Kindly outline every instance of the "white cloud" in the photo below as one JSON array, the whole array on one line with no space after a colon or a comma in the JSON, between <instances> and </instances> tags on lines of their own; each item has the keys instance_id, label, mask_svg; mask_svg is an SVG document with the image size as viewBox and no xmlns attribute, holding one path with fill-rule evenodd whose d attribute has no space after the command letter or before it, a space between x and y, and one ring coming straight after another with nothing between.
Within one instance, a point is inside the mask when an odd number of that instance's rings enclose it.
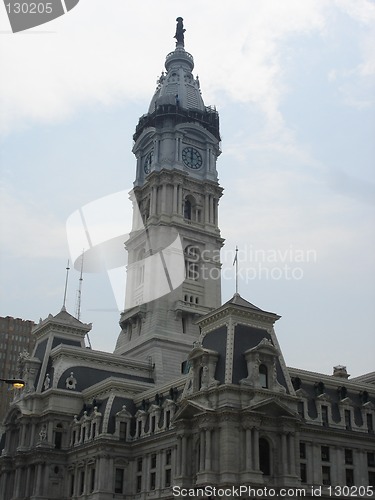
<instances>
[{"instance_id":1,"label":"white cloud","mask_svg":"<svg viewBox=\"0 0 375 500\"><path fill-rule=\"evenodd\" d=\"M107 2L92 0L88 3L82 2L68 14L47 25L54 33L34 33L43 31L43 26L34 31L3 36L2 67L6 76L1 83L3 121L1 130L6 131L23 124L25 119L35 121L50 121L62 119L74 112L80 106L97 102L110 105L123 99L150 98L150 76L154 71L155 79L162 69L162 59L174 46L173 36L175 3L171 1L158 2L150 1L130 5L118 0ZM194 54L195 49L200 52L199 65L204 74L204 86L207 97L217 97L217 91L225 91L230 98L237 101L256 102L272 121L281 121L278 107L284 86L280 56L281 43L288 37L323 29L325 21L321 2L291 0L281 3L276 1L262 2L239 1L223 14L224 3L216 2L213 10L211 1L203 3L196 0L183 9L187 27L186 48ZM6 27L7 20L2 18L1 27ZM152 40L158 40L158 50Z\"/></svg>"}]
</instances>

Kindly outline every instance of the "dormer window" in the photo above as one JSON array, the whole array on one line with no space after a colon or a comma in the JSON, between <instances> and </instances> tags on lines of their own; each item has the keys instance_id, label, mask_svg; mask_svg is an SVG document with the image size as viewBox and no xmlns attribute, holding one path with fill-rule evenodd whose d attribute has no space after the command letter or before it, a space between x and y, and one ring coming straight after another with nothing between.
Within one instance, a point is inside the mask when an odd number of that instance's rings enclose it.
<instances>
[{"instance_id":1,"label":"dormer window","mask_svg":"<svg viewBox=\"0 0 375 500\"><path fill-rule=\"evenodd\" d=\"M321 408L322 422L323 426L327 426L329 425L328 412L328 406L326 405L322 405Z\"/></svg>"},{"instance_id":2,"label":"dormer window","mask_svg":"<svg viewBox=\"0 0 375 500\"><path fill-rule=\"evenodd\" d=\"M260 387L264 388L268 388L268 370L266 365L262 364L259 367L259 379Z\"/></svg>"}]
</instances>

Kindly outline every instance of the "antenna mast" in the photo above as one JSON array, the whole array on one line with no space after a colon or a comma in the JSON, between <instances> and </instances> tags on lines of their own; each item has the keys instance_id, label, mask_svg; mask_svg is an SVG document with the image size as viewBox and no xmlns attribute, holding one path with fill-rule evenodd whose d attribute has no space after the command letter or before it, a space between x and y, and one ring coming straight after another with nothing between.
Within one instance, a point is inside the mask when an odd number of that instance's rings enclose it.
<instances>
[{"instance_id":1,"label":"antenna mast","mask_svg":"<svg viewBox=\"0 0 375 500\"><path fill-rule=\"evenodd\" d=\"M66 273L65 285L64 294L62 310L66 310L66 301L67 291L68 283L69 269L70 271L69 262L69 258L67 262Z\"/></svg>"},{"instance_id":2,"label":"antenna mast","mask_svg":"<svg viewBox=\"0 0 375 500\"><path fill-rule=\"evenodd\" d=\"M78 320L80 320L81 310L81 298L82 292L83 272L84 252L85 251L82 251L81 264L80 274L78 290L77 289L76 309L75 315Z\"/></svg>"},{"instance_id":3,"label":"antenna mast","mask_svg":"<svg viewBox=\"0 0 375 500\"><path fill-rule=\"evenodd\" d=\"M80 272L79 285L77 291L76 309L75 313L75 317L79 320L80 320L81 312L81 302L82 294L83 274L84 254L84 248L82 251ZM92 347L89 335L87 332L87 339L90 350Z\"/></svg>"}]
</instances>

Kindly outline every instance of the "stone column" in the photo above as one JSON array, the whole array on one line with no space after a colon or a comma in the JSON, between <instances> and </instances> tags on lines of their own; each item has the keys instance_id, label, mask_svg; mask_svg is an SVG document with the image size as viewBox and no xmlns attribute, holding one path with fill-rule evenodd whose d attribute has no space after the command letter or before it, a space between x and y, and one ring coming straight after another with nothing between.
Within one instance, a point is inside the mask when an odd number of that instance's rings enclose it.
<instances>
[{"instance_id":1,"label":"stone column","mask_svg":"<svg viewBox=\"0 0 375 500\"><path fill-rule=\"evenodd\" d=\"M162 188L161 203L161 212L162 214L166 212L166 196L167 186L166 184L162 184Z\"/></svg>"},{"instance_id":2,"label":"stone column","mask_svg":"<svg viewBox=\"0 0 375 500\"><path fill-rule=\"evenodd\" d=\"M209 222L213 224L214 222L214 201L213 196L210 196L210 218Z\"/></svg>"},{"instance_id":3,"label":"stone column","mask_svg":"<svg viewBox=\"0 0 375 500\"><path fill-rule=\"evenodd\" d=\"M44 470L42 484L40 494L49 497L50 492L49 491L49 483L50 485L49 478L49 466L47 462L44 466Z\"/></svg>"},{"instance_id":4,"label":"stone column","mask_svg":"<svg viewBox=\"0 0 375 500\"><path fill-rule=\"evenodd\" d=\"M0 492L5 492L6 490L6 476L7 474L4 470L3 472L0 476Z\"/></svg>"},{"instance_id":5,"label":"stone column","mask_svg":"<svg viewBox=\"0 0 375 500\"><path fill-rule=\"evenodd\" d=\"M182 437L182 445L181 447L182 451L181 456L181 460L182 476L186 476L187 464L187 437L188 436L184 435Z\"/></svg>"},{"instance_id":6,"label":"stone column","mask_svg":"<svg viewBox=\"0 0 375 500\"><path fill-rule=\"evenodd\" d=\"M331 464L331 479L332 485L336 485L343 486L346 484L345 467L344 450L339 447L332 447L330 450L332 454L332 457L330 457ZM353 463L356 463L354 455L353 453Z\"/></svg>"},{"instance_id":7,"label":"stone column","mask_svg":"<svg viewBox=\"0 0 375 500\"><path fill-rule=\"evenodd\" d=\"M30 494L30 480L31 470L30 466L28 466L26 472L25 489L24 488L25 495L27 498ZM2 491L1 488L1 484L0 487L0 491Z\"/></svg>"},{"instance_id":8,"label":"stone column","mask_svg":"<svg viewBox=\"0 0 375 500\"><path fill-rule=\"evenodd\" d=\"M320 446L317 444L312 444L312 456L313 454L312 467L313 476L311 482L314 484L320 484L321 482L321 465Z\"/></svg>"},{"instance_id":9,"label":"stone column","mask_svg":"<svg viewBox=\"0 0 375 500\"><path fill-rule=\"evenodd\" d=\"M90 492L90 482L91 478L89 472L89 467L87 462L85 463L84 472L85 475L84 480L84 488L83 493L85 494L89 492Z\"/></svg>"},{"instance_id":10,"label":"stone column","mask_svg":"<svg viewBox=\"0 0 375 500\"><path fill-rule=\"evenodd\" d=\"M293 473L297 475L298 478L300 474L299 466L300 460L299 448L300 444L300 435L299 431L296 431L294 439L294 462L295 466ZM306 455L307 453L307 444L306 446Z\"/></svg>"},{"instance_id":11,"label":"stone column","mask_svg":"<svg viewBox=\"0 0 375 500\"><path fill-rule=\"evenodd\" d=\"M286 433L283 432L281 435L281 447L282 467L282 474L285 475L288 473L288 465L287 460L288 462L287 445L287 437Z\"/></svg>"},{"instance_id":12,"label":"stone column","mask_svg":"<svg viewBox=\"0 0 375 500\"><path fill-rule=\"evenodd\" d=\"M204 430L201 430L200 433L200 458L199 471L201 472L204 470L205 466L205 434Z\"/></svg>"},{"instance_id":13,"label":"stone column","mask_svg":"<svg viewBox=\"0 0 375 500\"><path fill-rule=\"evenodd\" d=\"M177 213L178 199L178 186L179 185L175 184L173 186L173 214L175 214Z\"/></svg>"},{"instance_id":14,"label":"stone column","mask_svg":"<svg viewBox=\"0 0 375 500\"><path fill-rule=\"evenodd\" d=\"M253 430L253 457L254 463L253 461L255 471L259 471L259 431L256 427Z\"/></svg>"},{"instance_id":15,"label":"stone column","mask_svg":"<svg viewBox=\"0 0 375 500\"><path fill-rule=\"evenodd\" d=\"M26 443L26 424L24 423L22 424L21 425L21 430L20 441L19 446L21 447L25 447Z\"/></svg>"},{"instance_id":16,"label":"stone column","mask_svg":"<svg viewBox=\"0 0 375 500\"><path fill-rule=\"evenodd\" d=\"M295 475L295 451L294 440L295 438L292 433L288 434L288 452L289 471L288 471L290 475Z\"/></svg>"},{"instance_id":17,"label":"stone column","mask_svg":"<svg viewBox=\"0 0 375 500\"><path fill-rule=\"evenodd\" d=\"M252 470L252 429L248 428L246 428L245 433L245 457L246 471L248 471Z\"/></svg>"},{"instance_id":18,"label":"stone column","mask_svg":"<svg viewBox=\"0 0 375 500\"><path fill-rule=\"evenodd\" d=\"M176 477L177 477L181 476L182 466L181 468L182 460L181 462L182 450L182 440L180 435L178 435L177 438L176 460Z\"/></svg>"},{"instance_id":19,"label":"stone column","mask_svg":"<svg viewBox=\"0 0 375 500\"><path fill-rule=\"evenodd\" d=\"M20 493L21 487L21 481L25 480L23 479L25 478L21 478L21 470L20 468L16 468L15 474L14 489L14 494L15 498L16 498L20 497L21 491Z\"/></svg>"},{"instance_id":20,"label":"stone column","mask_svg":"<svg viewBox=\"0 0 375 500\"><path fill-rule=\"evenodd\" d=\"M34 495L39 496L43 495L42 494L42 480L43 468L43 464L39 463L38 465L37 463L36 474L36 482L34 491Z\"/></svg>"},{"instance_id":21,"label":"stone column","mask_svg":"<svg viewBox=\"0 0 375 500\"><path fill-rule=\"evenodd\" d=\"M205 448L205 467L206 471L210 471L211 469L211 428L209 428L205 430L206 445Z\"/></svg>"}]
</instances>

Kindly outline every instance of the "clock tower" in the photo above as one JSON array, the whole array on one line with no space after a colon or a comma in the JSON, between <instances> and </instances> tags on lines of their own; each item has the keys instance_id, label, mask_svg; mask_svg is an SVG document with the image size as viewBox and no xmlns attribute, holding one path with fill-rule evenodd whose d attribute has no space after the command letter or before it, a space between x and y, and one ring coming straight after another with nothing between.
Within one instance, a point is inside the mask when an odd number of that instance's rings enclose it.
<instances>
[{"instance_id":1,"label":"clock tower","mask_svg":"<svg viewBox=\"0 0 375 500\"><path fill-rule=\"evenodd\" d=\"M219 116L215 109L204 105L198 76L193 76L194 62L192 55L185 51L183 20L177 17L176 48L166 56L165 69L157 81L157 87L147 113L141 117L135 131L133 152L136 157L136 177L131 195L134 209L132 232L126 244L128 260L125 308L120 320L121 330L114 353L149 361L157 382L166 382L180 375L182 365L199 335L198 319L221 305L220 250L223 244L218 225L218 205L223 189L219 186L216 164L220 151Z\"/></svg>"}]
</instances>

